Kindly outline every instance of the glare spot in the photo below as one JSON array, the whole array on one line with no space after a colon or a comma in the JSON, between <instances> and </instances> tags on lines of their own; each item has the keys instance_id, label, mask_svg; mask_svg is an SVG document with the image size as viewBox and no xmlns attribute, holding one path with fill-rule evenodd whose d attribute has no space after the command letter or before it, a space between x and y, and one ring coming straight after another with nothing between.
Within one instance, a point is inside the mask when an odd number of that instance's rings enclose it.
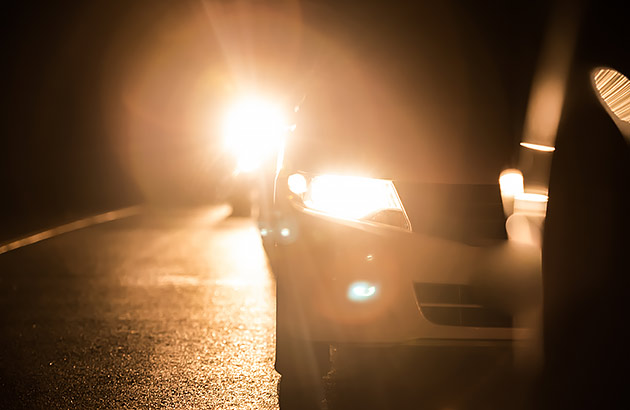
<instances>
[{"instance_id":1,"label":"glare spot","mask_svg":"<svg viewBox=\"0 0 630 410\"><path fill-rule=\"evenodd\" d=\"M526 148L527 148L538 151L545 152L551 152L555 151L555 147L539 144L529 143L525 142L521 142L520 145Z\"/></svg>"},{"instance_id":2,"label":"glare spot","mask_svg":"<svg viewBox=\"0 0 630 410\"><path fill-rule=\"evenodd\" d=\"M270 232L266 229L264 228L263 227L260 231L261 236L266 237L269 233Z\"/></svg>"},{"instance_id":3,"label":"glare spot","mask_svg":"<svg viewBox=\"0 0 630 410\"><path fill-rule=\"evenodd\" d=\"M499 180L501 192L502 197L513 197L524 192L524 180L521 171L514 169L507 169L501 173Z\"/></svg>"},{"instance_id":4,"label":"glare spot","mask_svg":"<svg viewBox=\"0 0 630 410\"><path fill-rule=\"evenodd\" d=\"M290 190L297 195L301 195L307 191L307 183L306 179L303 175L299 174L293 174L288 177L287 183Z\"/></svg>"},{"instance_id":5,"label":"glare spot","mask_svg":"<svg viewBox=\"0 0 630 410\"><path fill-rule=\"evenodd\" d=\"M358 302L365 301L375 296L376 294L376 286L367 282L354 282L349 288L348 294L348 298L353 301Z\"/></svg>"},{"instance_id":6,"label":"glare spot","mask_svg":"<svg viewBox=\"0 0 630 410\"><path fill-rule=\"evenodd\" d=\"M280 234L281 236L286 238L290 236L291 232L289 228L282 228L280 232Z\"/></svg>"},{"instance_id":7,"label":"glare spot","mask_svg":"<svg viewBox=\"0 0 630 410\"><path fill-rule=\"evenodd\" d=\"M282 142L283 136L287 128L287 124L281 109L272 102L258 97L247 97L235 103L227 112L224 121L223 134L227 148L234 154L237 159L239 172L250 172L258 168L266 158L277 152Z\"/></svg>"},{"instance_id":8,"label":"glare spot","mask_svg":"<svg viewBox=\"0 0 630 410\"><path fill-rule=\"evenodd\" d=\"M368 261L372 261L374 258L375 257L371 254L369 254L366 256L366 260Z\"/></svg>"}]
</instances>

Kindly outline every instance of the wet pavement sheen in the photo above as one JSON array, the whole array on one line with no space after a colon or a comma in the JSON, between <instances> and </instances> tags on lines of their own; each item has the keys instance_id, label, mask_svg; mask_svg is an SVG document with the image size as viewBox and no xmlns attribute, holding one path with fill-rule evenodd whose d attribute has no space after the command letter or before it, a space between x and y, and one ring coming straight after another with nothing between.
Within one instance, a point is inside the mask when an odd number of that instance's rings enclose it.
<instances>
[{"instance_id":1,"label":"wet pavement sheen","mask_svg":"<svg viewBox=\"0 0 630 410\"><path fill-rule=\"evenodd\" d=\"M213 208L170 212L154 212L62 235L3 255L0 259L0 408L180 408L267 409L278 408L277 387L279 376L273 369L274 348L274 285L253 222L246 219L231 218L222 220L220 212Z\"/></svg>"},{"instance_id":2,"label":"wet pavement sheen","mask_svg":"<svg viewBox=\"0 0 630 410\"><path fill-rule=\"evenodd\" d=\"M314 386L298 386L291 380L282 380L274 370L275 286L253 220L226 217L219 207L193 210L148 211L133 217L71 232L0 255L0 408L73 409L120 408L216 409L380 409L503 409L530 408L531 393L522 380L511 378L511 351L481 351L471 353L445 348L422 350L411 348L365 348L334 346L330 373Z\"/></svg>"}]
</instances>

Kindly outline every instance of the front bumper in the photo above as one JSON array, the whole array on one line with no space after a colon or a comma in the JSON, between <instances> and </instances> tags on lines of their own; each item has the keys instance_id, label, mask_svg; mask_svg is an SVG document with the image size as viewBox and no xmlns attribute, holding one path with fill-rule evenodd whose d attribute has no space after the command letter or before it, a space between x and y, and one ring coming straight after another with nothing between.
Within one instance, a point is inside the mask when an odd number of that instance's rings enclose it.
<instances>
[{"instance_id":1,"label":"front bumper","mask_svg":"<svg viewBox=\"0 0 630 410\"><path fill-rule=\"evenodd\" d=\"M295 338L336 343L389 344L443 344L445 339L470 344L531 339L540 303L540 257L539 250L504 241L485 246L473 246L376 224L341 220L311 213L293 204L289 204L274 223L273 236L265 239L276 278L279 315L278 326ZM374 285L376 290L373 297L357 302L348 297L349 286L358 281ZM511 324L497 320L497 315L513 319ZM469 293L472 288L477 297L471 300ZM472 320L463 320L473 312Z\"/></svg>"}]
</instances>

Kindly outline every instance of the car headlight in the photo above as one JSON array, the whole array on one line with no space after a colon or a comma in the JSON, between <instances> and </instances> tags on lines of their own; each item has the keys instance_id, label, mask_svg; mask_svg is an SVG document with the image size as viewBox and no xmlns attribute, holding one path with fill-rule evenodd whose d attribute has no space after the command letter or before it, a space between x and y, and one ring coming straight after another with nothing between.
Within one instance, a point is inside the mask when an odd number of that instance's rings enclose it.
<instances>
[{"instance_id":1,"label":"car headlight","mask_svg":"<svg viewBox=\"0 0 630 410\"><path fill-rule=\"evenodd\" d=\"M310 175L303 173L296 173L289 176L287 181L289 189L305 209L337 218L381 223L411 230L410 223L394 185L391 180L379 179L355 176L335 175Z\"/></svg>"},{"instance_id":2,"label":"car headlight","mask_svg":"<svg viewBox=\"0 0 630 410\"><path fill-rule=\"evenodd\" d=\"M223 129L226 147L237 159L237 172L250 172L259 168L266 160L279 152L283 143L284 138L289 128L283 112L278 105L264 99L256 97L249 97L235 102L226 113Z\"/></svg>"}]
</instances>

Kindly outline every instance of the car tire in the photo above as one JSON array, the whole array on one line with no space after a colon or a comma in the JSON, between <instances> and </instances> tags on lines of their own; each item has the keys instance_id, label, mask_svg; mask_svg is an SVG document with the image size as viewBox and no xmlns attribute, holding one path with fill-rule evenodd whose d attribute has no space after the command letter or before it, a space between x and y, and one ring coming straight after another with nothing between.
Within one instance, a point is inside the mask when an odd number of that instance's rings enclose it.
<instances>
[{"instance_id":1,"label":"car tire","mask_svg":"<svg viewBox=\"0 0 630 410\"><path fill-rule=\"evenodd\" d=\"M295 313L300 311L299 303L294 294L281 286L284 278L280 274L277 278L276 301L276 360L275 365L276 371L287 378L303 380L305 382L318 379L327 374L330 366L330 357L329 344L324 342L317 342L295 337L296 330L301 329L305 337L311 332L305 331L308 327L302 316Z\"/></svg>"},{"instance_id":2,"label":"car tire","mask_svg":"<svg viewBox=\"0 0 630 410\"><path fill-rule=\"evenodd\" d=\"M298 340L288 337L283 337L277 334L276 349L276 371L288 379L300 379L306 382L310 380L319 380L328 373L330 367L329 344L321 342L311 342Z\"/></svg>"}]
</instances>

